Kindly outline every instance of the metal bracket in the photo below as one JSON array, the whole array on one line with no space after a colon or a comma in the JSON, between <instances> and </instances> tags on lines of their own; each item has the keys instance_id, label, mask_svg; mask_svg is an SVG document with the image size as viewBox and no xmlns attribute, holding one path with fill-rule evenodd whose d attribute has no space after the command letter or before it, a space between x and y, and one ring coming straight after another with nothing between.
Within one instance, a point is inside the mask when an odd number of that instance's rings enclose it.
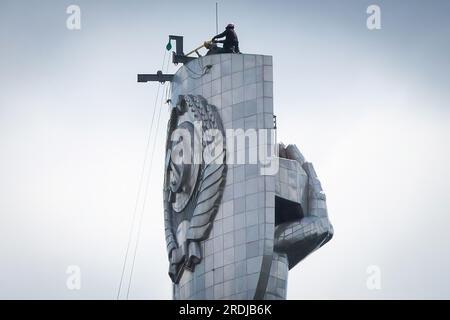
<instances>
[{"instance_id":1,"label":"metal bracket","mask_svg":"<svg viewBox=\"0 0 450 320\"><path fill-rule=\"evenodd\" d=\"M184 64L196 58L194 57L189 57L184 54L183 49L183 36L171 35L169 35L169 40L175 40L176 44L176 50L177 51L173 52L172 61L175 64L182 63Z\"/></svg>"}]
</instances>

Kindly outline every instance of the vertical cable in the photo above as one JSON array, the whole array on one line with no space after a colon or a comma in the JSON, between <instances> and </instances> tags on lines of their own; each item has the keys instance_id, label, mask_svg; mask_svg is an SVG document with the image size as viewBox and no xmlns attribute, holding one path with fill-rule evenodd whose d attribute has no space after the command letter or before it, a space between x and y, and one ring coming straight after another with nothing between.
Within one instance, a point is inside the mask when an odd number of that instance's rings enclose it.
<instances>
[{"instance_id":1,"label":"vertical cable","mask_svg":"<svg viewBox=\"0 0 450 320\"><path fill-rule=\"evenodd\" d=\"M151 155L148 175L147 176L145 187L143 204L139 219L136 243L134 248L133 257L130 274L130 278L128 284L126 298L128 300L131 287L134 270L135 263L137 254L137 250L139 245L141 231L142 227L142 223L148 196L147 196L149 184L150 184L150 180L152 173L152 169L154 156L157 140L159 134L160 120L164 97L164 89L167 89L167 83L165 83L163 91L161 97L156 125L157 125L154 137L153 145ZM169 60L167 60L166 71L167 74L169 65ZM164 64L162 69L164 71Z\"/></svg>"},{"instance_id":2,"label":"vertical cable","mask_svg":"<svg viewBox=\"0 0 450 320\"><path fill-rule=\"evenodd\" d=\"M158 85L156 97L154 105L150 127L148 134L147 139L143 163L140 176L138 190L135 203L129 235L123 264L122 269L117 296L117 301L120 297L121 289L122 288L128 257L130 247L133 236L134 227L136 219L138 204L141 195L142 185L144 180L145 170L147 163L149 153L150 145L154 123L156 111L161 85ZM164 54L162 65L163 69L166 59L167 51L165 49Z\"/></svg>"},{"instance_id":3,"label":"vertical cable","mask_svg":"<svg viewBox=\"0 0 450 320\"><path fill-rule=\"evenodd\" d=\"M218 33L218 4L216 1L216 36Z\"/></svg>"}]
</instances>

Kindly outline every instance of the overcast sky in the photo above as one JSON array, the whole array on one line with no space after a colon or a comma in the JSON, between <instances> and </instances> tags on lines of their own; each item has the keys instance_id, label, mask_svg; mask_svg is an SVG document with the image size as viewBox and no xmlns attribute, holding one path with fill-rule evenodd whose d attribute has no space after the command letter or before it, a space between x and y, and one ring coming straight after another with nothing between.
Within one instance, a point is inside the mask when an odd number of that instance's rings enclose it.
<instances>
[{"instance_id":1,"label":"overcast sky","mask_svg":"<svg viewBox=\"0 0 450 320\"><path fill-rule=\"evenodd\" d=\"M336 231L333 240L301 263L289 274L288 299L329 298L450 298L450 198L447 194L450 187L450 89L450 1L315 1L220 1L219 29L234 21L243 53L272 54L274 63L274 106L277 117L279 141L297 144L307 159L313 162L328 198L329 215ZM185 48L191 49L215 35L215 1L0 1L0 298L112 299L116 297L138 188L148 132L158 84L136 84L136 74L160 70L169 33L185 35ZM165 127L169 112L164 108L161 116L141 233L129 297L140 299L171 299L171 291L163 228L162 183ZM81 7L81 30L68 30L66 8L73 3ZM368 30L366 8L377 3L381 9L381 30ZM69 290L66 285L68 266L81 267L81 290ZM381 271L381 289L372 291L366 285L369 265Z\"/></svg>"}]
</instances>

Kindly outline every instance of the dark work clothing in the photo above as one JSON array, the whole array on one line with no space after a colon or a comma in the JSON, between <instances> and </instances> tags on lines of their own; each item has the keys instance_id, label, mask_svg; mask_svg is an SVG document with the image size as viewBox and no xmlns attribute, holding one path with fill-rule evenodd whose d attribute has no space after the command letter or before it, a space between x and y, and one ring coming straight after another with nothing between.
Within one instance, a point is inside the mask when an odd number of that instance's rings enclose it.
<instances>
[{"instance_id":1,"label":"dark work clothing","mask_svg":"<svg viewBox=\"0 0 450 320\"><path fill-rule=\"evenodd\" d=\"M232 29L226 29L225 31L213 37L213 41L214 40L225 37L225 40L216 41L216 42L223 43L223 52L226 53L240 53L239 46L238 38L236 32Z\"/></svg>"}]
</instances>

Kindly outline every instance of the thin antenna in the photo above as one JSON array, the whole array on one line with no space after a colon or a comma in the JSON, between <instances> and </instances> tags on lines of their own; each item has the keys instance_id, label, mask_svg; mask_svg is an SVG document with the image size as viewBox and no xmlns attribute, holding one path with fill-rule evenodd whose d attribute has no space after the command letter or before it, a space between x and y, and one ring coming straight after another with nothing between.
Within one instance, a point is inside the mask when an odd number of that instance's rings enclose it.
<instances>
[{"instance_id":1,"label":"thin antenna","mask_svg":"<svg viewBox=\"0 0 450 320\"><path fill-rule=\"evenodd\" d=\"M218 34L218 4L216 1L216 34Z\"/></svg>"}]
</instances>

